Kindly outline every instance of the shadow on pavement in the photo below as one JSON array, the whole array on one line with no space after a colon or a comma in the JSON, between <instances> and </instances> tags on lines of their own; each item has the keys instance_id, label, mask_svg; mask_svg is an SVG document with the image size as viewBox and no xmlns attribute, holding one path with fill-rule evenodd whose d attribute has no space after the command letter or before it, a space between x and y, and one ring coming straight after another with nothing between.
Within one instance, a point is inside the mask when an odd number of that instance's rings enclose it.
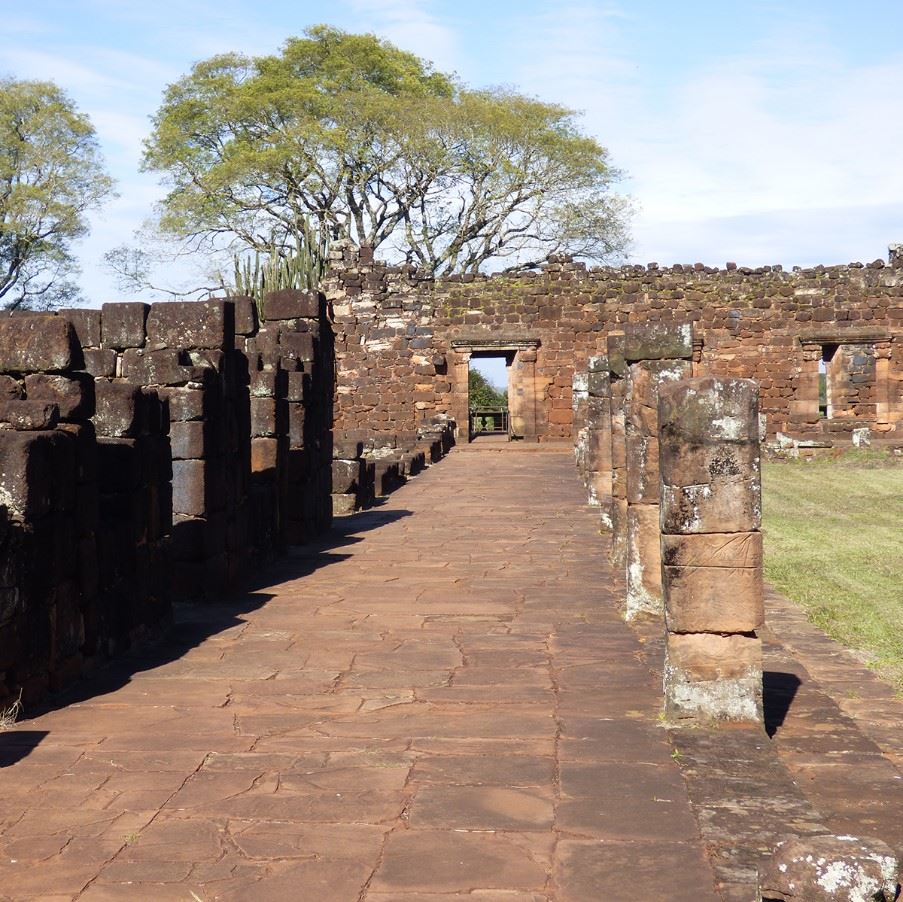
<instances>
[{"instance_id":1,"label":"shadow on pavement","mask_svg":"<svg viewBox=\"0 0 903 902\"><path fill-rule=\"evenodd\" d=\"M767 733L772 739L784 722L799 688L801 684L799 677L791 673L772 671L764 671L763 676L763 701L765 725Z\"/></svg>"}]
</instances>

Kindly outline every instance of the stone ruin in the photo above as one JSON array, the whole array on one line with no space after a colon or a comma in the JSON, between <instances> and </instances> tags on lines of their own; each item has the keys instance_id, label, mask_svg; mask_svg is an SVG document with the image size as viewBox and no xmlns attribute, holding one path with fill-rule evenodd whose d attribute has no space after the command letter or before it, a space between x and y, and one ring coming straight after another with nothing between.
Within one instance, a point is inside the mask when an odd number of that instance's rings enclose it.
<instances>
[{"instance_id":1,"label":"stone ruin","mask_svg":"<svg viewBox=\"0 0 903 902\"><path fill-rule=\"evenodd\" d=\"M251 298L171 303L108 303L100 309L74 309L52 314L17 312L0 315L0 675L0 700L21 695L27 703L66 684L94 663L129 646L138 637L169 623L173 600L214 600L241 587L253 570L291 546L311 540L328 528L334 513L364 507L449 449L451 432L444 416L423 423L407 442L397 436L353 442L333 432L334 344L325 298L320 292L282 291L267 296L261 321Z\"/></svg>"}]
</instances>

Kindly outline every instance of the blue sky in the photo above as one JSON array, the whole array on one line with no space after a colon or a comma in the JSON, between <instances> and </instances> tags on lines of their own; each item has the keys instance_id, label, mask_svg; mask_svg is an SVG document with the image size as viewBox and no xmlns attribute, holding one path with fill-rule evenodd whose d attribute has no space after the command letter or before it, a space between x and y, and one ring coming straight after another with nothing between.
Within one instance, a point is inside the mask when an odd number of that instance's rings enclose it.
<instances>
[{"instance_id":1,"label":"blue sky","mask_svg":"<svg viewBox=\"0 0 903 902\"><path fill-rule=\"evenodd\" d=\"M36 0L27 4L5 2L0 74L23 78L50 78L65 88L94 123L121 196L92 219L92 234L79 247L85 296L93 304L121 295L100 261L105 250L130 239L163 193L156 176L138 172L142 141L165 86L188 71L193 62L226 49L258 54L274 52L285 38L323 20L350 31L373 31L455 73L471 86L506 85L583 111L582 126L609 148L613 162L628 174L620 188L636 199L632 261L805 265L885 258L887 243L903 241L903 119L899 109L903 99L903 5L877 0L707 2L495 0L335 0L331 3L229 0Z\"/></svg>"}]
</instances>

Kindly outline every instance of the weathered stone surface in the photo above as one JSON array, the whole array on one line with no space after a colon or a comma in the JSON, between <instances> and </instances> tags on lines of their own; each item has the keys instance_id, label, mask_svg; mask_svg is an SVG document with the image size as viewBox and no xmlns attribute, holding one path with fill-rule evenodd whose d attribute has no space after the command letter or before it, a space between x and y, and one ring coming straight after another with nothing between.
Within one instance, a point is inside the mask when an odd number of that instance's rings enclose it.
<instances>
[{"instance_id":1,"label":"weathered stone surface","mask_svg":"<svg viewBox=\"0 0 903 902\"><path fill-rule=\"evenodd\" d=\"M251 472L255 474L273 472L277 469L279 460L279 449L280 443L278 439L265 437L254 437L251 441Z\"/></svg>"},{"instance_id":2,"label":"weathered stone surface","mask_svg":"<svg viewBox=\"0 0 903 902\"><path fill-rule=\"evenodd\" d=\"M36 520L48 513L53 502L54 490L59 478L67 472L61 468L58 472L56 466L65 441L63 434L56 431L22 431L0 430L0 504L28 520Z\"/></svg>"},{"instance_id":3,"label":"weathered stone surface","mask_svg":"<svg viewBox=\"0 0 903 902\"><path fill-rule=\"evenodd\" d=\"M204 421L174 421L170 427L170 437L171 453L173 460L180 459L198 459L204 457L207 441L209 427Z\"/></svg>"},{"instance_id":4,"label":"weathered stone surface","mask_svg":"<svg viewBox=\"0 0 903 902\"><path fill-rule=\"evenodd\" d=\"M358 506L357 495L353 493L344 494L340 493L335 493L331 495L332 501L332 511L334 516L342 516L351 514L356 511Z\"/></svg>"},{"instance_id":5,"label":"weathered stone surface","mask_svg":"<svg viewBox=\"0 0 903 902\"><path fill-rule=\"evenodd\" d=\"M287 331L281 333L279 337L279 346L282 357L293 358L305 362L313 361L315 356L314 337L310 332L301 332Z\"/></svg>"},{"instance_id":6,"label":"weathered stone surface","mask_svg":"<svg viewBox=\"0 0 903 902\"><path fill-rule=\"evenodd\" d=\"M759 475L746 478L739 477L731 480L684 486L661 485L661 528L665 533L725 533L734 529L738 532L751 532L761 528L761 484Z\"/></svg>"},{"instance_id":7,"label":"weathered stone surface","mask_svg":"<svg viewBox=\"0 0 903 902\"><path fill-rule=\"evenodd\" d=\"M703 633L731 633L750 632L760 629L764 622L764 601L762 572L760 567L665 566L663 570L663 585L666 626L670 632Z\"/></svg>"},{"instance_id":8,"label":"weathered stone surface","mask_svg":"<svg viewBox=\"0 0 903 902\"><path fill-rule=\"evenodd\" d=\"M68 375L30 374L25 377L25 391L29 400L52 403L58 405L60 418L64 420L85 420L93 416L95 409L95 383L93 377L85 373L73 373Z\"/></svg>"},{"instance_id":9,"label":"weathered stone surface","mask_svg":"<svg viewBox=\"0 0 903 902\"><path fill-rule=\"evenodd\" d=\"M142 397L140 389L133 385L101 379L95 380L96 408L94 421L98 434L113 437L136 435L141 427Z\"/></svg>"},{"instance_id":10,"label":"weathered stone surface","mask_svg":"<svg viewBox=\"0 0 903 902\"><path fill-rule=\"evenodd\" d=\"M147 318L147 348L152 351L167 349L215 349L226 350L234 347L235 325L233 303L223 300L210 300L201 302L171 302L154 304Z\"/></svg>"},{"instance_id":11,"label":"weathered stone surface","mask_svg":"<svg viewBox=\"0 0 903 902\"><path fill-rule=\"evenodd\" d=\"M686 718L737 721L762 721L762 652L760 640L751 636L668 632L666 639L666 657L664 670L665 712L672 719Z\"/></svg>"},{"instance_id":12,"label":"weathered stone surface","mask_svg":"<svg viewBox=\"0 0 903 902\"><path fill-rule=\"evenodd\" d=\"M822 835L786 839L778 844L770 861L760 874L757 900L777 902L892 902L897 898L899 862L893 850L884 842L874 839L863 839L851 836Z\"/></svg>"},{"instance_id":13,"label":"weathered stone surface","mask_svg":"<svg viewBox=\"0 0 903 902\"><path fill-rule=\"evenodd\" d=\"M662 558L665 565L681 567L746 568L760 568L763 560L762 536L760 532L692 534L682 535L662 534Z\"/></svg>"},{"instance_id":14,"label":"weathered stone surface","mask_svg":"<svg viewBox=\"0 0 903 902\"><path fill-rule=\"evenodd\" d=\"M116 377L117 351L110 349L88 348L83 351L84 370L94 377Z\"/></svg>"},{"instance_id":15,"label":"weathered stone surface","mask_svg":"<svg viewBox=\"0 0 903 902\"><path fill-rule=\"evenodd\" d=\"M0 317L0 373L58 372L76 368L80 361L81 353L72 324L66 318L48 315L10 316Z\"/></svg>"},{"instance_id":16,"label":"weathered stone surface","mask_svg":"<svg viewBox=\"0 0 903 902\"><path fill-rule=\"evenodd\" d=\"M332 492L338 494L354 493L358 491L361 481L362 463L358 460L344 460L334 459L332 463Z\"/></svg>"},{"instance_id":17,"label":"weathered stone surface","mask_svg":"<svg viewBox=\"0 0 903 902\"><path fill-rule=\"evenodd\" d=\"M204 419L210 412L209 394L201 388L169 388L160 393L168 402L171 421L186 421Z\"/></svg>"},{"instance_id":18,"label":"weathered stone surface","mask_svg":"<svg viewBox=\"0 0 903 902\"><path fill-rule=\"evenodd\" d=\"M676 325L668 323L654 323L634 324L625 324L623 343L621 353L628 364L637 361L691 359L693 354L693 324Z\"/></svg>"},{"instance_id":19,"label":"weathered stone surface","mask_svg":"<svg viewBox=\"0 0 903 902\"><path fill-rule=\"evenodd\" d=\"M266 321L290 320L306 318L318 319L320 308L320 294L315 291L305 291L290 289L286 289L268 293L264 300L264 314Z\"/></svg>"},{"instance_id":20,"label":"weathered stone surface","mask_svg":"<svg viewBox=\"0 0 903 902\"><path fill-rule=\"evenodd\" d=\"M101 343L103 348L119 350L144 347L145 342L145 325L151 308L148 304L135 302L104 303L101 312Z\"/></svg>"},{"instance_id":21,"label":"weathered stone surface","mask_svg":"<svg viewBox=\"0 0 903 902\"><path fill-rule=\"evenodd\" d=\"M629 504L626 510L627 575L626 584L626 603L625 616L630 619L643 615L663 616L661 558L659 528L659 506L652 504Z\"/></svg>"},{"instance_id":22,"label":"weathered stone surface","mask_svg":"<svg viewBox=\"0 0 903 902\"><path fill-rule=\"evenodd\" d=\"M257 305L253 298L245 296L230 296L225 299L233 304L234 309L235 327L235 335L248 336L252 335L258 330L258 318Z\"/></svg>"},{"instance_id":23,"label":"weathered stone surface","mask_svg":"<svg viewBox=\"0 0 903 902\"><path fill-rule=\"evenodd\" d=\"M207 462L203 460L175 460L173 464L173 475L172 479L173 495L172 502L174 514L178 514L190 517L203 517L207 512Z\"/></svg>"},{"instance_id":24,"label":"weathered stone surface","mask_svg":"<svg viewBox=\"0 0 903 902\"><path fill-rule=\"evenodd\" d=\"M58 314L71 322L75 331L77 340L83 348L100 348L102 340L101 315L101 309L72 308Z\"/></svg>"},{"instance_id":25,"label":"weathered stone surface","mask_svg":"<svg viewBox=\"0 0 903 902\"><path fill-rule=\"evenodd\" d=\"M132 382L145 385L180 385L197 378L196 369L190 365L190 361L184 353L174 349L155 351L131 348L125 351L122 356L122 376Z\"/></svg>"},{"instance_id":26,"label":"weathered stone surface","mask_svg":"<svg viewBox=\"0 0 903 902\"><path fill-rule=\"evenodd\" d=\"M13 429L26 431L51 430L56 426L60 418L58 405L48 401L15 399L0 402L0 421L9 424Z\"/></svg>"}]
</instances>

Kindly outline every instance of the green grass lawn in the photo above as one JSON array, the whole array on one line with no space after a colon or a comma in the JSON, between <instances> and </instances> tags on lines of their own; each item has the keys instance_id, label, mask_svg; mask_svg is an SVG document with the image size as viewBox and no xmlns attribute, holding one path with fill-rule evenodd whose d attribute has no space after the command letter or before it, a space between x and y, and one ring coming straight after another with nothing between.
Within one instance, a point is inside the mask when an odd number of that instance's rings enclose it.
<instances>
[{"instance_id":1,"label":"green grass lawn","mask_svg":"<svg viewBox=\"0 0 903 902\"><path fill-rule=\"evenodd\" d=\"M875 452L851 452L841 459L806 462L768 462L763 465L763 530L765 534L765 576L776 589L805 608L811 621L845 646L867 652L871 662L903 692L903 463Z\"/></svg>"}]
</instances>

